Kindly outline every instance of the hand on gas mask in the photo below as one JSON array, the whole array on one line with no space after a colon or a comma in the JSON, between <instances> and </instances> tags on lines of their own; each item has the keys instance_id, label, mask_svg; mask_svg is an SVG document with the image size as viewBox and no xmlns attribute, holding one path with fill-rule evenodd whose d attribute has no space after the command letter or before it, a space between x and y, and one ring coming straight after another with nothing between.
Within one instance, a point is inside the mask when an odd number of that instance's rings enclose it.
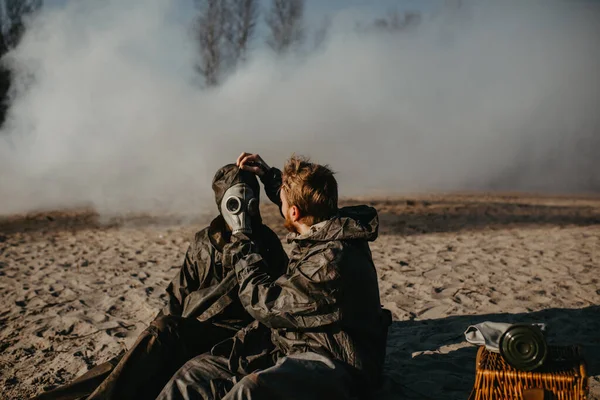
<instances>
[{"instance_id":1,"label":"hand on gas mask","mask_svg":"<svg viewBox=\"0 0 600 400\"><path fill-rule=\"evenodd\" d=\"M221 213L225 221L232 230L232 234L242 233L248 235L252 234L252 218L258 214L259 210L258 199L248 185L244 184L236 184L228 189L225 193L221 202Z\"/></svg>"}]
</instances>

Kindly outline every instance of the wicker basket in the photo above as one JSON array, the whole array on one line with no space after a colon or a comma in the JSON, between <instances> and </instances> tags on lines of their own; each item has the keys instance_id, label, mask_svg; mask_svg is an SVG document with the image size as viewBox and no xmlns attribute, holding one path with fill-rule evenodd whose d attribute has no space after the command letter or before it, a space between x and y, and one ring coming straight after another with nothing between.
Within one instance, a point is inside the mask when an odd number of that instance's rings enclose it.
<instances>
[{"instance_id":1,"label":"wicker basket","mask_svg":"<svg viewBox=\"0 0 600 400\"><path fill-rule=\"evenodd\" d=\"M584 362L579 347L565 347L549 346L548 351L548 358L541 368L532 372L519 371L507 364L500 354L487 351L482 345L478 351L476 361L476 373L475 384L469 400L523 400L528 399L555 400L587 400L588 388L588 378Z\"/></svg>"}]
</instances>

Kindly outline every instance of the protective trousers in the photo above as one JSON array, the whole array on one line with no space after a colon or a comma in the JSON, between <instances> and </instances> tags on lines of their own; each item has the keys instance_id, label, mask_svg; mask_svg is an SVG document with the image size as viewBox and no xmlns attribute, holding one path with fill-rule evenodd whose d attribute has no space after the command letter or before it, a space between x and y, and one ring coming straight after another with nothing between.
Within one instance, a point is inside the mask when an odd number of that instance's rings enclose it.
<instances>
[{"instance_id":1,"label":"protective trousers","mask_svg":"<svg viewBox=\"0 0 600 400\"><path fill-rule=\"evenodd\" d=\"M281 358L271 367L242 376L232 373L228 366L228 358L204 354L187 362L169 381L156 400L268 400L279 399L302 400L359 399L357 383L345 365L316 353L306 352Z\"/></svg>"},{"instance_id":2,"label":"protective trousers","mask_svg":"<svg viewBox=\"0 0 600 400\"><path fill-rule=\"evenodd\" d=\"M35 400L66 400L85 399L89 400L108 399L154 399L176 371L190 359L209 350L214 344L233 335L232 330L194 319L171 316L161 316L154 320L140 335L130 350L125 353L93 368L71 383L36 397Z\"/></svg>"}]
</instances>

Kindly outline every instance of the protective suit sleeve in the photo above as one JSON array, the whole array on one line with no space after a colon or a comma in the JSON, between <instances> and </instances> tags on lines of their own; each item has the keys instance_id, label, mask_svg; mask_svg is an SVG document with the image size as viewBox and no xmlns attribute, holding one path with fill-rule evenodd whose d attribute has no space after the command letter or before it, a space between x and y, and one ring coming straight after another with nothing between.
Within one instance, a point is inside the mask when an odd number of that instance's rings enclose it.
<instances>
[{"instance_id":1,"label":"protective suit sleeve","mask_svg":"<svg viewBox=\"0 0 600 400\"><path fill-rule=\"evenodd\" d=\"M196 235L196 240L191 244L186 252L183 263L178 273L168 286L166 290L169 297L168 303L163 309L163 315L169 315L182 316L184 302L187 296L191 293L203 287L212 265L209 246L203 246L202 243L198 243L198 238Z\"/></svg>"},{"instance_id":2,"label":"protective suit sleeve","mask_svg":"<svg viewBox=\"0 0 600 400\"><path fill-rule=\"evenodd\" d=\"M279 207L281 214L281 208L282 206L280 197L280 193L282 182L282 174L280 170L274 167L272 167L262 176L260 178L264 186L265 192L270 200Z\"/></svg>"},{"instance_id":3,"label":"protective suit sleeve","mask_svg":"<svg viewBox=\"0 0 600 400\"><path fill-rule=\"evenodd\" d=\"M338 297L339 275L335 266L335 254L327 254L328 250L324 249L318 254L314 254L304 262L275 280L267 272L269 267L255 248L255 244L243 235L235 235L235 239L225 249L226 256L234 266L239 284L239 299L247 311L257 320L270 328L307 329L333 325L340 321L340 311Z\"/></svg>"}]
</instances>

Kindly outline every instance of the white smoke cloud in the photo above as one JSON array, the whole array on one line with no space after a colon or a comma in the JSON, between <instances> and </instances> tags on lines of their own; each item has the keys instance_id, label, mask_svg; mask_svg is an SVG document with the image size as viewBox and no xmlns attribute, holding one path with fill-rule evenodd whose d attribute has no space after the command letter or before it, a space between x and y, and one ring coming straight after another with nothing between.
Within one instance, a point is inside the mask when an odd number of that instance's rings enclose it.
<instances>
[{"instance_id":1,"label":"white smoke cloud","mask_svg":"<svg viewBox=\"0 0 600 400\"><path fill-rule=\"evenodd\" d=\"M598 151L600 147L600 46L600 5L592 2L550 1L538 2L480 2L456 13L445 13L426 18L416 30L392 34L356 32L354 13L337 14L327 42L312 55L277 61L265 50L256 48L249 63L226 80L217 90L205 91L194 85L194 45L187 23L182 23L177 3L160 0L95 1L82 0L42 12L33 22L19 47L7 59L19 73L19 85L0 147L0 213L89 204L104 212L138 211L153 209L188 212L213 207L210 180L218 167L234 160L241 151L256 151L278 167L293 152L305 154L338 170L342 195L495 188L516 190L591 191L600 189Z\"/></svg>"}]
</instances>

